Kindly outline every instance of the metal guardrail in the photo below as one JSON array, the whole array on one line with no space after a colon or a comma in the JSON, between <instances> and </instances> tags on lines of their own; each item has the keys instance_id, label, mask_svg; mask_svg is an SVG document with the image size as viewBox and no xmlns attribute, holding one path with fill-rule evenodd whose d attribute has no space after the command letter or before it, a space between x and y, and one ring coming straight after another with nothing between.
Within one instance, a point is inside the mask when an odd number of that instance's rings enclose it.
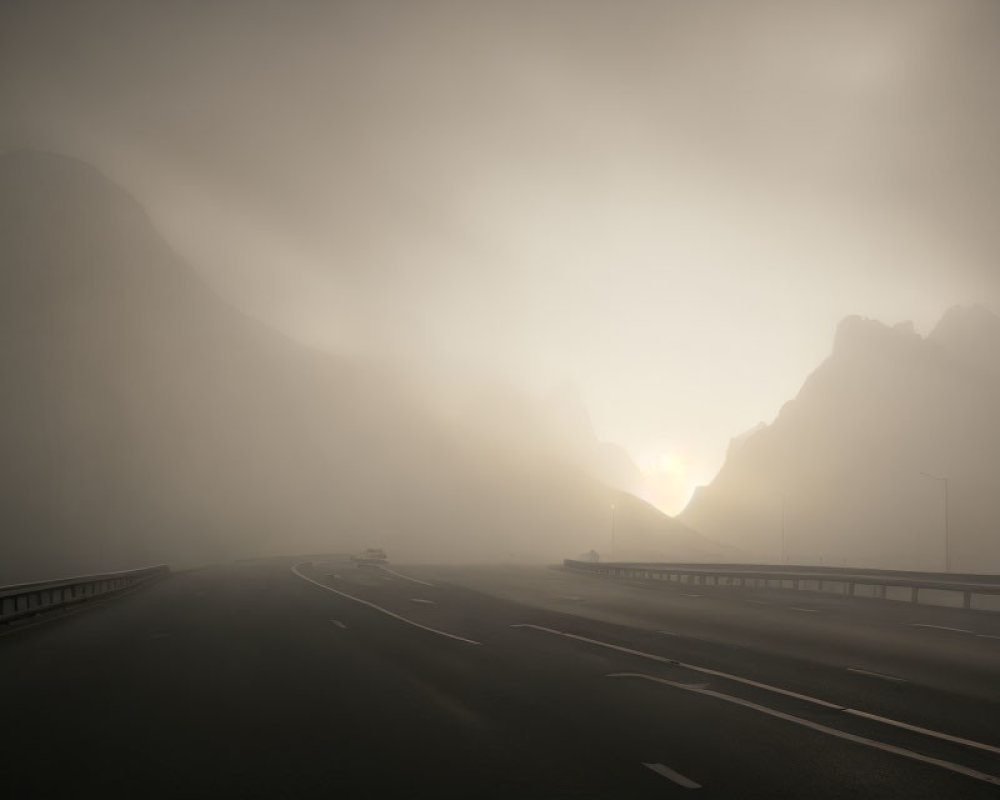
<instances>
[{"instance_id":1,"label":"metal guardrail","mask_svg":"<svg viewBox=\"0 0 1000 800\"><path fill-rule=\"evenodd\" d=\"M650 564L589 562L566 559L563 564L570 569L615 577L693 585L754 589L805 591L996 612L1000 612L1000 576L910 572L824 567L795 567L766 565L702 564Z\"/></svg>"},{"instance_id":2,"label":"metal guardrail","mask_svg":"<svg viewBox=\"0 0 1000 800\"><path fill-rule=\"evenodd\" d=\"M5 586L0 588L0 624L24 617L109 595L132 587L169 573L168 565L158 565L140 569Z\"/></svg>"}]
</instances>

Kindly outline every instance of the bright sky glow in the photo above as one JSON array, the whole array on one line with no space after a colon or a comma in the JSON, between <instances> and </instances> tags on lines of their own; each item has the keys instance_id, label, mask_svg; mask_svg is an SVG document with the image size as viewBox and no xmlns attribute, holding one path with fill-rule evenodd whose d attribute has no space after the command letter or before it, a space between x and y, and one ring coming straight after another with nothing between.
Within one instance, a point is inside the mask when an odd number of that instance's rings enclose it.
<instances>
[{"instance_id":1,"label":"bright sky glow","mask_svg":"<svg viewBox=\"0 0 1000 800\"><path fill-rule=\"evenodd\" d=\"M136 195L169 239L228 300L296 338L337 352L402 362L455 405L464 386L499 378L539 398L567 378L578 385L600 439L624 445L645 474L644 496L668 512L680 511L695 485L709 481L721 464L730 438L775 415L828 353L837 323L850 313L914 323L925 334L953 303L997 302L1000 111L996 104L998 6L966 0L715 2L395 3L219 3L190 8L161 3L101 4L68 4L60 22L80 45L67 51L43 9L30 5L0 31L0 145L46 147L90 160Z\"/></svg>"}]
</instances>

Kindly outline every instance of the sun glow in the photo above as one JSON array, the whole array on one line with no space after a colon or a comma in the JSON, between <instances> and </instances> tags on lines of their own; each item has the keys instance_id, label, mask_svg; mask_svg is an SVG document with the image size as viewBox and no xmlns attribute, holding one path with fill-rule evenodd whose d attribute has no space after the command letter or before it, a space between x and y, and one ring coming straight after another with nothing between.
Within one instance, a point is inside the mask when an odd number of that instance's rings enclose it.
<instances>
[{"instance_id":1,"label":"sun glow","mask_svg":"<svg viewBox=\"0 0 1000 800\"><path fill-rule=\"evenodd\" d=\"M640 496L658 508L673 516L683 510L700 481L696 462L689 455L678 449L659 450L637 456L637 465L641 474Z\"/></svg>"}]
</instances>

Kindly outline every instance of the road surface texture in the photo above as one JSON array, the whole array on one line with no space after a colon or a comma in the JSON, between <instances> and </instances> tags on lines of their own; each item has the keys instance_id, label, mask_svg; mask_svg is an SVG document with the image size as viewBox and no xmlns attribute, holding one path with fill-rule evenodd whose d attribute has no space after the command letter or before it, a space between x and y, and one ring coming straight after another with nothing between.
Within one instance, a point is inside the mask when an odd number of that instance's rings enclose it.
<instances>
[{"instance_id":1,"label":"road surface texture","mask_svg":"<svg viewBox=\"0 0 1000 800\"><path fill-rule=\"evenodd\" d=\"M1000 615L832 597L642 584L543 568L356 567L345 558L252 561L179 573L151 586L70 614L15 627L0 637L4 735L0 754L0 797L475 798L1000 798L1000 625Z\"/></svg>"}]
</instances>

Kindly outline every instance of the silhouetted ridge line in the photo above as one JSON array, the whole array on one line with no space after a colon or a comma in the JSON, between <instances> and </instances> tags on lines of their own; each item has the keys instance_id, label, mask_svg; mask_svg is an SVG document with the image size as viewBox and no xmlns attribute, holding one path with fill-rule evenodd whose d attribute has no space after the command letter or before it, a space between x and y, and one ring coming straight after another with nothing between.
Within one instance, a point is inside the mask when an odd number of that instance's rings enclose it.
<instances>
[{"instance_id":1,"label":"silhouetted ridge line","mask_svg":"<svg viewBox=\"0 0 1000 800\"><path fill-rule=\"evenodd\" d=\"M698 491L680 518L698 531L748 548L754 557L819 564L853 563L862 566L940 571L946 564L946 544L952 570L1000 572L1000 364L1000 317L982 306L951 308L928 338L920 337L909 323L893 327L858 317L847 318L838 328L832 355L807 379L797 397L785 405L774 422L746 436L730 453L716 480Z\"/></svg>"}]
</instances>

